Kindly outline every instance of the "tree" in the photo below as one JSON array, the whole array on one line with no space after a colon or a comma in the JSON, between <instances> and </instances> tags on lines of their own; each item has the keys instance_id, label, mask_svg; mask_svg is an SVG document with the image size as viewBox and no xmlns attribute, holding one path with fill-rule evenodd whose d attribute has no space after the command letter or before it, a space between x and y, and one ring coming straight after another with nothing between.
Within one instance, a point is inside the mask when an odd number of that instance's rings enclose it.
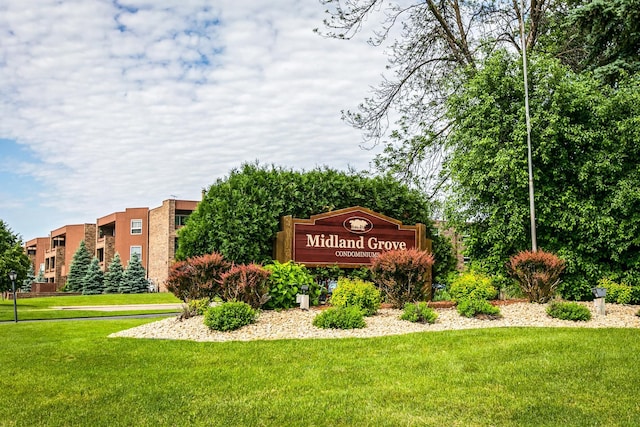
<instances>
[{"instance_id":1,"label":"tree","mask_svg":"<svg viewBox=\"0 0 640 427\"><path fill-rule=\"evenodd\" d=\"M65 287L65 291L72 292L82 292L83 288L83 279L86 274L91 262L92 257L86 247L84 240L83 239L80 243L78 248L74 254L72 260L69 270Z\"/></svg>"},{"instance_id":2,"label":"tree","mask_svg":"<svg viewBox=\"0 0 640 427\"><path fill-rule=\"evenodd\" d=\"M489 2L414 0L402 5L386 0L322 0L329 8L329 16L324 22L326 30L325 36L342 39L350 39L364 27L364 22L379 17L381 9L384 14L369 43L380 46L390 37L396 37L390 48L388 72L370 98L365 99L356 112L346 112L343 117L350 125L362 130L365 140L381 141L388 129L389 117L399 117L390 142L386 142L384 151L376 160L377 169L389 171L406 182L414 183L425 189L433 198L439 192L443 179L438 173L451 123L446 116L446 99L457 91L461 83L474 74L486 56L501 48L520 51L519 21L520 15L519 2ZM549 0L528 0L526 46L528 51L535 48L541 35L546 32L548 11L559 7L565 2Z\"/></svg>"},{"instance_id":3,"label":"tree","mask_svg":"<svg viewBox=\"0 0 640 427\"><path fill-rule=\"evenodd\" d=\"M30 263L28 269L26 277L25 281L24 279L20 288L22 292L31 292L32 283L35 281L35 275L34 268L32 263Z\"/></svg>"},{"instance_id":4,"label":"tree","mask_svg":"<svg viewBox=\"0 0 640 427\"><path fill-rule=\"evenodd\" d=\"M635 106L640 105L640 79L637 75L612 88L589 73L576 74L556 60L544 57L532 57L530 63L532 88L531 97L534 148L533 157L538 239L539 246L548 251L558 253L567 263L566 274L559 289L565 297L583 299L591 297L590 289L602 276L625 277L627 281L640 282L640 216L633 207L640 205L640 194L636 185L640 178L639 115ZM498 52L486 61L485 65L448 104L453 124L450 146L451 152L444 167L451 177L450 191L453 197L448 212L467 236L465 244L471 258L481 260L495 272L504 272L504 266L509 257L529 247L529 223L524 112L521 100L523 88L519 59L505 52Z\"/></svg>"},{"instance_id":5,"label":"tree","mask_svg":"<svg viewBox=\"0 0 640 427\"><path fill-rule=\"evenodd\" d=\"M148 284L145 270L140 261L138 256L135 252L131 257L123 276L122 284L119 290L120 293L144 293L148 291Z\"/></svg>"},{"instance_id":6,"label":"tree","mask_svg":"<svg viewBox=\"0 0 640 427\"><path fill-rule=\"evenodd\" d=\"M124 268L122 264L121 259L117 252L109 264L106 272L104 276L104 293L118 293L124 276Z\"/></svg>"},{"instance_id":7,"label":"tree","mask_svg":"<svg viewBox=\"0 0 640 427\"><path fill-rule=\"evenodd\" d=\"M191 216L187 225L179 230L179 245L176 258L182 259L215 252L236 263L267 262L272 260L274 240L280 227L280 217L287 215L305 219L312 215L353 206L362 206L391 217L400 219L406 224L424 223L430 231L430 205L419 191L411 189L389 176L368 176L362 173L336 171L331 169L317 169L307 172L297 172L273 166L269 168L255 164L244 164L240 170L233 170L226 179L220 179L212 186ZM447 256L452 247L445 244L436 246L445 249L436 258Z\"/></svg>"},{"instance_id":8,"label":"tree","mask_svg":"<svg viewBox=\"0 0 640 427\"><path fill-rule=\"evenodd\" d=\"M28 257L24 252L21 239L18 235L14 233L4 221L0 219L0 291L4 292L12 289L12 284L8 274L14 270L17 274L16 286L19 286L20 281L26 278L28 268L31 263Z\"/></svg>"},{"instance_id":9,"label":"tree","mask_svg":"<svg viewBox=\"0 0 640 427\"><path fill-rule=\"evenodd\" d=\"M85 295L93 295L102 294L104 289L104 275L100 267L99 261L95 256L91 261L86 273L82 280L83 285L82 294Z\"/></svg>"}]
</instances>

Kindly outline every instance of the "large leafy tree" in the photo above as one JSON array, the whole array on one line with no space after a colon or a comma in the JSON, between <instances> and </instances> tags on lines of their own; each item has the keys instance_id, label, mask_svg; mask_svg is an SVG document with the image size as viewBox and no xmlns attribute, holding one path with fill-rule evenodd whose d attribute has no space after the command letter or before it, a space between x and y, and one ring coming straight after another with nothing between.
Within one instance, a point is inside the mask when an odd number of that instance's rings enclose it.
<instances>
[{"instance_id":1,"label":"large leafy tree","mask_svg":"<svg viewBox=\"0 0 640 427\"><path fill-rule=\"evenodd\" d=\"M65 287L65 291L72 292L83 292L83 279L86 274L92 259L91 255L86 247L84 240L83 239L80 243L78 248L74 254L72 260L69 270Z\"/></svg>"},{"instance_id":2,"label":"large leafy tree","mask_svg":"<svg viewBox=\"0 0 640 427\"><path fill-rule=\"evenodd\" d=\"M636 112L640 101L640 78L636 77L623 81L615 88L604 84L590 73L576 74L553 59L538 57L531 61L531 102L534 176L535 180L538 244L547 250L556 251L567 259L568 265L563 291L566 297L589 298L591 287L605 274L640 284L640 215L634 207L640 205L640 192L637 187L640 177L640 115ZM450 213L469 237L464 241L472 258L484 260L493 270L501 270L509 256L529 247L528 181L526 159L526 130L522 103L523 81L518 58L500 51L485 62L484 66L448 104L450 117L455 125L450 136L451 153L444 167L452 178L450 189L453 196Z\"/></svg>"},{"instance_id":3,"label":"large leafy tree","mask_svg":"<svg viewBox=\"0 0 640 427\"><path fill-rule=\"evenodd\" d=\"M0 219L0 291L6 291L11 289L12 285L9 276L10 271L15 271L18 275L14 286L19 287L22 282L27 276L27 272L30 264L31 264L22 247L22 242L20 237L12 231L8 225L4 221Z\"/></svg>"},{"instance_id":4,"label":"large leafy tree","mask_svg":"<svg viewBox=\"0 0 640 427\"><path fill-rule=\"evenodd\" d=\"M255 164L245 164L239 169L233 170L227 178L219 180L212 185L185 227L179 231L179 247L177 253L179 259L217 252L222 254L225 258L238 263L263 262L272 260L273 243L280 226L280 217L287 215L302 218L329 211L359 205L400 220L407 224L424 223L430 225L430 205L419 191L412 190L389 176L372 177L361 173L336 171L331 169L316 169L305 173L274 167L266 167ZM451 246L436 245L443 251L436 255L443 259L450 257Z\"/></svg>"}]
</instances>

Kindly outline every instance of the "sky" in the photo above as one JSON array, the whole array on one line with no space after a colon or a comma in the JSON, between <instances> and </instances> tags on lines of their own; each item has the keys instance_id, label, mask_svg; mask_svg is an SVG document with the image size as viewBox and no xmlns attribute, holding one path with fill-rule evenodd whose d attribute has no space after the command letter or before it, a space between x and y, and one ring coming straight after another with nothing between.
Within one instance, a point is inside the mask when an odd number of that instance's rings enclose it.
<instances>
[{"instance_id":1,"label":"sky","mask_svg":"<svg viewBox=\"0 0 640 427\"><path fill-rule=\"evenodd\" d=\"M341 170L367 170L378 149L362 149L362 134L341 120L341 110L354 110L380 81L386 63L385 48L367 45L368 32L348 41L326 39L312 31L322 25L326 7L315 0L74 0L0 0L0 218L25 241L46 235L64 225L96 222L97 218L131 207L158 207L166 198L200 200L202 190L244 163L259 161L301 171L326 166Z\"/></svg>"}]
</instances>

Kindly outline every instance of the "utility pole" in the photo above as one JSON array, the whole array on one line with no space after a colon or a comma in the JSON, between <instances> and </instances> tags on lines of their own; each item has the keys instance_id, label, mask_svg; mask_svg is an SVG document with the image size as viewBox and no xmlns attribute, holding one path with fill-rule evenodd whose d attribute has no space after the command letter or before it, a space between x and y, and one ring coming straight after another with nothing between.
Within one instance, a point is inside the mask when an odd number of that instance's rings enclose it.
<instances>
[{"instance_id":1,"label":"utility pole","mask_svg":"<svg viewBox=\"0 0 640 427\"><path fill-rule=\"evenodd\" d=\"M525 110L527 134L528 158L529 193L530 211L531 231L532 251L537 253L536 221L535 216L534 185L533 177L532 156L531 131L531 126L529 106L528 81L526 49L526 45L524 23L524 0L520 0L520 23L521 45L524 81L525 103Z\"/></svg>"}]
</instances>

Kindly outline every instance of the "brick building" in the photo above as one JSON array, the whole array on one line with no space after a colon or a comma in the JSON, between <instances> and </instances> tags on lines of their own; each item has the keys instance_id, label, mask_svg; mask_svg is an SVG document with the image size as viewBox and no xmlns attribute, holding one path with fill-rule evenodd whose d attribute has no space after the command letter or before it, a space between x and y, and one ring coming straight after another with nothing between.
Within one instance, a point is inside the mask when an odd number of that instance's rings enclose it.
<instances>
[{"instance_id":1,"label":"brick building","mask_svg":"<svg viewBox=\"0 0 640 427\"><path fill-rule=\"evenodd\" d=\"M96 224L85 223L87 224L67 225L52 231L49 238L49 248L44 251L44 275L47 282L56 284L58 288L64 285L75 252L79 246L80 242L84 240L87 248L90 253L95 253L95 244ZM38 247L34 250L38 253Z\"/></svg>"},{"instance_id":2,"label":"brick building","mask_svg":"<svg viewBox=\"0 0 640 427\"><path fill-rule=\"evenodd\" d=\"M196 208L198 201L168 199L164 201L161 206L151 209L146 207L138 208L127 208L123 211L112 213L97 219L95 224L67 225L52 231L48 238L39 237L29 240L25 245L25 252L29 255L37 275L40 265L44 265L44 276L48 283L55 283L59 290L65 283L74 254L83 239L89 252L99 260L104 272L117 252L120 257L125 268L133 253L137 253L147 273L147 277L156 285L156 289L165 290L164 283L168 276L169 269L174 259L177 242L176 230L183 226L187 218Z\"/></svg>"}]
</instances>

